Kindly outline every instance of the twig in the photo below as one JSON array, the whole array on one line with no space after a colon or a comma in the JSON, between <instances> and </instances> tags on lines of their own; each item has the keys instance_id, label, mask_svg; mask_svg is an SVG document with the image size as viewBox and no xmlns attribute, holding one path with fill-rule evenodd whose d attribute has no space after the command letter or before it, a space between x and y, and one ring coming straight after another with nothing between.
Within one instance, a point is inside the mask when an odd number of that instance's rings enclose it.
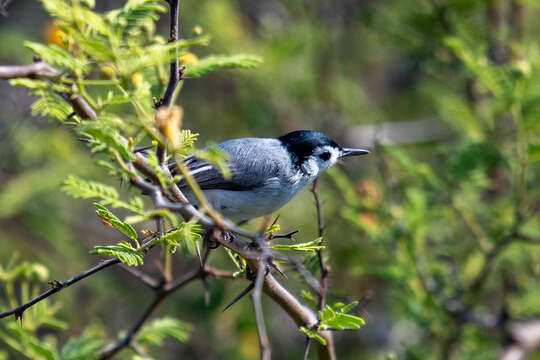
<instances>
[{"instance_id":1,"label":"twig","mask_svg":"<svg viewBox=\"0 0 540 360\"><path fill-rule=\"evenodd\" d=\"M87 270L82 273L71 278L63 282L54 281L52 288L24 304L14 309L5 312L0 314L0 319L13 315L15 315L16 319L22 318L24 311L35 304L66 288L81 280L98 272L106 268L119 263L120 261L116 258L105 261Z\"/></svg>"},{"instance_id":2,"label":"twig","mask_svg":"<svg viewBox=\"0 0 540 360\"><path fill-rule=\"evenodd\" d=\"M44 62L40 61L30 64L26 65L6 66L0 66L0 79L25 78L48 77L53 77L58 76L60 72Z\"/></svg>"},{"instance_id":3,"label":"twig","mask_svg":"<svg viewBox=\"0 0 540 360\"><path fill-rule=\"evenodd\" d=\"M264 323L264 319L262 311L261 294L265 276L266 270L266 259L264 259L259 262L259 264L253 292L252 297L257 327L257 332L259 341L260 349L260 360L271 360L271 346L269 341Z\"/></svg>"},{"instance_id":4,"label":"twig","mask_svg":"<svg viewBox=\"0 0 540 360\"><path fill-rule=\"evenodd\" d=\"M306 335L306 339L304 347L303 356L302 360L308 360L309 351L310 349L311 339L307 336Z\"/></svg>"},{"instance_id":5,"label":"twig","mask_svg":"<svg viewBox=\"0 0 540 360\"><path fill-rule=\"evenodd\" d=\"M178 65L179 63L177 55L170 65L169 81L163 98L159 102L159 106L170 106L173 98L174 92L178 84L180 77ZM170 8L169 12L170 14L170 33L169 42L174 42L178 40L178 26L179 4L179 0L168 0ZM178 56L178 49L177 54Z\"/></svg>"},{"instance_id":6,"label":"twig","mask_svg":"<svg viewBox=\"0 0 540 360\"><path fill-rule=\"evenodd\" d=\"M327 285L327 278L329 274L328 267L324 264L323 254L322 250L317 250L317 252L321 274L319 284L320 282L320 290L318 293L318 307L321 312L326 305ZM315 206L316 206L317 215L318 231L318 236L322 237L324 233L324 229L322 209L322 205L319 198L317 185L319 184L317 178L313 183L311 190L313 194Z\"/></svg>"},{"instance_id":7,"label":"twig","mask_svg":"<svg viewBox=\"0 0 540 360\"><path fill-rule=\"evenodd\" d=\"M124 270L129 273L135 278L147 286L152 289L156 289L159 287L159 283L157 280L141 271L129 266L123 265L125 264L120 264L120 267Z\"/></svg>"},{"instance_id":8,"label":"twig","mask_svg":"<svg viewBox=\"0 0 540 360\"><path fill-rule=\"evenodd\" d=\"M162 301L169 295L176 290L184 286L200 276L201 274L201 269L196 269L175 281L174 284L169 283L162 286L155 294L154 300L152 302L147 308L143 314L130 329L125 336L118 341L105 348L99 352L99 359L104 360L110 358L125 347L129 346L140 330L146 321Z\"/></svg>"}]
</instances>

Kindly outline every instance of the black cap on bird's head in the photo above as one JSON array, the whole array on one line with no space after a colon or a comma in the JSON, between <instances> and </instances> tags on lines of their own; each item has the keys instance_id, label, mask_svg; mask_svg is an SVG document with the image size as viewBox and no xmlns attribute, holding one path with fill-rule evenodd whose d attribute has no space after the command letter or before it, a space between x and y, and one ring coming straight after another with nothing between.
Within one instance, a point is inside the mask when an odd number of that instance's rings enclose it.
<instances>
[{"instance_id":1,"label":"black cap on bird's head","mask_svg":"<svg viewBox=\"0 0 540 360\"><path fill-rule=\"evenodd\" d=\"M341 148L337 143L320 132L309 130L299 130L297 131L293 131L278 138L287 149L293 158L293 160L296 164L300 164L314 153L315 150L325 147L330 147L339 151L338 157L341 158L351 156L369 154L370 152L364 149Z\"/></svg>"}]
</instances>

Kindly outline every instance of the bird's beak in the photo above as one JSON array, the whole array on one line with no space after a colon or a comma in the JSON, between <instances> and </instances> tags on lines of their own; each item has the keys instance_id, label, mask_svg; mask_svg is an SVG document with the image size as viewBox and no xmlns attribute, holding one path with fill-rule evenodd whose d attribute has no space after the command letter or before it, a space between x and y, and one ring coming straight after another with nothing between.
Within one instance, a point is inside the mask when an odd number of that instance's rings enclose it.
<instances>
[{"instance_id":1,"label":"bird's beak","mask_svg":"<svg viewBox=\"0 0 540 360\"><path fill-rule=\"evenodd\" d=\"M346 148L342 148L341 151L339 158L342 158L352 156L363 155L370 154L370 151L363 149L356 149Z\"/></svg>"}]
</instances>

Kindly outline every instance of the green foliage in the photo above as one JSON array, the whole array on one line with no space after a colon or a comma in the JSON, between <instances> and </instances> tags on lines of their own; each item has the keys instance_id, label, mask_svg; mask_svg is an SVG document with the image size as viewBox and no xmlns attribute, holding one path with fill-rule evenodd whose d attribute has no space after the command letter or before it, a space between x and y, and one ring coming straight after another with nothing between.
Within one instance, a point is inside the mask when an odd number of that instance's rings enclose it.
<instances>
[{"instance_id":1,"label":"green foliage","mask_svg":"<svg viewBox=\"0 0 540 360\"><path fill-rule=\"evenodd\" d=\"M360 329L359 328L366 324L362 318L346 313L356 306L359 303L355 301L347 305L341 303L337 303L332 306L326 305L323 311L318 311L319 323L316 329L308 329L305 327L300 327L300 331L307 335L309 337L319 342L324 345L327 345L326 341L322 336L318 334L318 331L333 330Z\"/></svg>"},{"instance_id":2,"label":"green foliage","mask_svg":"<svg viewBox=\"0 0 540 360\"><path fill-rule=\"evenodd\" d=\"M36 90L32 95L40 98L34 102L31 107L32 113L33 116L38 115L44 116L48 116L50 119L54 119L63 122L67 120L69 116L73 113L72 107L68 104L65 101L62 97L55 93L48 92L43 90Z\"/></svg>"},{"instance_id":3,"label":"green foliage","mask_svg":"<svg viewBox=\"0 0 540 360\"><path fill-rule=\"evenodd\" d=\"M115 257L123 263L129 266L137 266L143 264L144 252L143 250L135 248L128 242L122 241L116 245L102 246L95 246L93 250L90 251L90 254L95 255L103 255L108 256Z\"/></svg>"},{"instance_id":4,"label":"green foliage","mask_svg":"<svg viewBox=\"0 0 540 360\"><path fill-rule=\"evenodd\" d=\"M211 55L200 60L195 64L188 66L184 76L196 78L201 77L209 73L220 69L235 68L249 69L257 67L262 61L260 57L249 55L234 55L230 56L216 55Z\"/></svg>"},{"instance_id":5,"label":"green foliage","mask_svg":"<svg viewBox=\"0 0 540 360\"><path fill-rule=\"evenodd\" d=\"M138 234L132 226L121 221L111 212L104 206L98 203L94 203L94 207L96 208L96 212L106 226L112 227L120 231L134 241L135 245L138 247L139 245L137 241Z\"/></svg>"},{"instance_id":6,"label":"green foliage","mask_svg":"<svg viewBox=\"0 0 540 360\"><path fill-rule=\"evenodd\" d=\"M182 222L177 228L165 234L160 238L164 245L170 246L170 251L174 252L179 245L184 244L188 250L190 254L194 254L196 250L197 243L202 237L203 228L194 222Z\"/></svg>"},{"instance_id":7,"label":"green foliage","mask_svg":"<svg viewBox=\"0 0 540 360\"><path fill-rule=\"evenodd\" d=\"M87 65L82 60L72 57L70 53L67 51L54 44L46 45L33 42L25 42L24 45L32 51L42 60L46 63L54 67L62 68L66 68L69 70L74 72L79 71L86 73L89 69Z\"/></svg>"},{"instance_id":8,"label":"green foliage","mask_svg":"<svg viewBox=\"0 0 540 360\"><path fill-rule=\"evenodd\" d=\"M95 359L98 351L104 347L103 340L103 331L97 326L88 326L79 337L70 338L68 342L63 346L59 357L63 360L87 360Z\"/></svg>"},{"instance_id":9,"label":"green foliage","mask_svg":"<svg viewBox=\"0 0 540 360\"><path fill-rule=\"evenodd\" d=\"M101 204L106 205L110 205L115 208L123 208L138 214L143 214L143 202L141 198L135 197L128 203L120 200L118 193L115 188L96 182L83 180L74 176L70 176L65 180L64 180L61 186L62 191L75 198L90 199L101 199Z\"/></svg>"},{"instance_id":10,"label":"green foliage","mask_svg":"<svg viewBox=\"0 0 540 360\"><path fill-rule=\"evenodd\" d=\"M64 85L57 84L47 80L36 80L24 78L17 78L9 81L11 86L15 86L24 87L33 90L46 90L52 92L58 92L69 93L72 91Z\"/></svg>"},{"instance_id":11,"label":"green foliage","mask_svg":"<svg viewBox=\"0 0 540 360\"><path fill-rule=\"evenodd\" d=\"M206 150L197 152L195 154L196 157L209 163L213 165L218 168L224 178L226 179L230 178L231 174L226 162L228 158L227 154L220 151L217 147L213 146L208 146Z\"/></svg>"},{"instance_id":12,"label":"green foliage","mask_svg":"<svg viewBox=\"0 0 540 360\"><path fill-rule=\"evenodd\" d=\"M274 250L290 251L303 252L316 252L314 251L325 249L325 246L321 245L322 241L321 236L315 240L303 243L287 245L285 244L276 244L271 247Z\"/></svg>"},{"instance_id":13,"label":"green foliage","mask_svg":"<svg viewBox=\"0 0 540 360\"><path fill-rule=\"evenodd\" d=\"M143 326L138 337L138 343L142 345L149 345L160 346L166 337L171 337L180 342L185 342L189 340L190 334L193 330L193 327L189 324L171 317L163 317L165 318L156 319Z\"/></svg>"}]
</instances>

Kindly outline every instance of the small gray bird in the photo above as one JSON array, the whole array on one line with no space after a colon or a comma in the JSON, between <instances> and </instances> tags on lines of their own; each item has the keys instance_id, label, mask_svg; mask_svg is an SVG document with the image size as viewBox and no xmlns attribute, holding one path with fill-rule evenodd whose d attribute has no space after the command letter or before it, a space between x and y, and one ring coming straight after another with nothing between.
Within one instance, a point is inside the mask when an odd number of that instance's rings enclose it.
<instances>
[{"instance_id":1,"label":"small gray bird","mask_svg":"<svg viewBox=\"0 0 540 360\"><path fill-rule=\"evenodd\" d=\"M312 182L324 171L334 164L341 158L358 155L369 154L369 150L343 148L320 132L305 130L292 132L277 138L242 138L229 140L216 145L219 150L228 155L227 165L231 174L231 178L225 179L217 168L193 155L186 158L184 162L212 206L230 219L239 221L251 219L269 214L279 209L292 199L299 191ZM178 185L185 195L195 205L199 204L184 181L180 181Z\"/></svg>"}]
</instances>

